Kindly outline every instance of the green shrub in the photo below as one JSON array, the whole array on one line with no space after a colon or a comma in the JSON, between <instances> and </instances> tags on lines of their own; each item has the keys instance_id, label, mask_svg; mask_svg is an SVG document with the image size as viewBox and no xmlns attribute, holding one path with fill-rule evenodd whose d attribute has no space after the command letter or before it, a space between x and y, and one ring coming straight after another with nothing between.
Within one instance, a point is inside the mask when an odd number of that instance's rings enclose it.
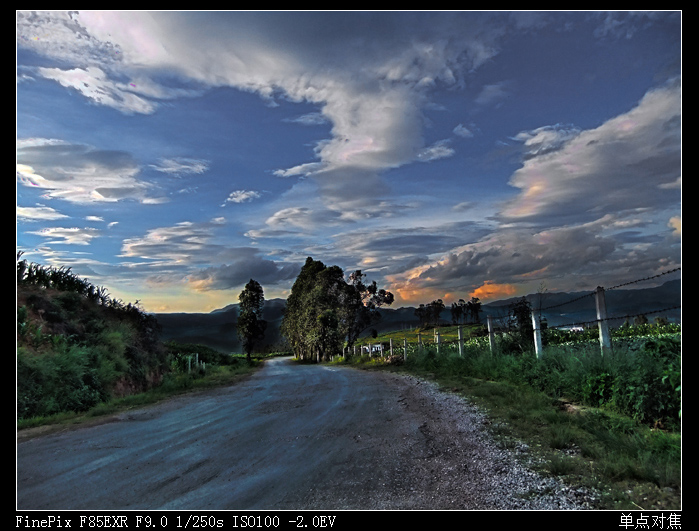
<instances>
[{"instance_id":1,"label":"green shrub","mask_svg":"<svg viewBox=\"0 0 699 531\"><path fill-rule=\"evenodd\" d=\"M19 419L41 416L47 416L66 411L83 412L109 397L97 367L89 362L94 359L83 347L71 346L49 356L30 356L20 349L17 355L17 415Z\"/></svg>"}]
</instances>

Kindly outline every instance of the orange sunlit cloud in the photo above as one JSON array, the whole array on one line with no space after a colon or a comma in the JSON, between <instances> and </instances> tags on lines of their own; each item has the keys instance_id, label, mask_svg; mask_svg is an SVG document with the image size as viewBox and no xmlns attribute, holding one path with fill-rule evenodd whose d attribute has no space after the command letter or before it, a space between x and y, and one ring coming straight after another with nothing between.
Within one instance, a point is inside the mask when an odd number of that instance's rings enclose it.
<instances>
[{"instance_id":1,"label":"orange sunlit cloud","mask_svg":"<svg viewBox=\"0 0 699 531\"><path fill-rule=\"evenodd\" d=\"M440 299L447 303L458 298L451 293L445 293L443 289L435 288L414 286L407 283L405 284L392 284L388 289L394 293L397 302L412 305L427 304L435 300ZM399 306L394 304L394 308Z\"/></svg>"},{"instance_id":2,"label":"orange sunlit cloud","mask_svg":"<svg viewBox=\"0 0 699 531\"><path fill-rule=\"evenodd\" d=\"M673 227L673 235L680 237L681 237L681 218L679 217L672 217L669 222L668 224L672 229Z\"/></svg>"},{"instance_id":3,"label":"orange sunlit cloud","mask_svg":"<svg viewBox=\"0 0 699 531\"><path fill-rule=\"evenodd\" d=\"M470 293L470 297L475 297L482 300L491 300L506 297L510 297L516 294L516 287L509 284L495 284L490 281L486 281L484 284Z\"/></svg>"}]
</instances>

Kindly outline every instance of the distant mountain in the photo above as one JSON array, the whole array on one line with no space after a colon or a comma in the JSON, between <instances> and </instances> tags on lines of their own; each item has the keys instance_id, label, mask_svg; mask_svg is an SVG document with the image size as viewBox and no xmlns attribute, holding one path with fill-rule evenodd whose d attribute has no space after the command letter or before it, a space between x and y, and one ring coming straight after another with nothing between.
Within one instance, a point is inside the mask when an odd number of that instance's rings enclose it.
<instances>
[{"instance_id":1,"label":"distant mountain","mask_svg":"<svg viewBox=\"0 0 699 531\"><path fill-rule=\"evenodd\" d=\"M155 314L161 327L163 339L189 343L203 344L224 352L242 352L236 331L239 304L232 304L208 313L173 313ZM681 280L671 280L658 287L642 289L621 289L606 291L607 317L622 317L610 322L613 327L625 322L625 317L646 313L650 322L657 316L667 317L671 322L681 322ZM596 319L595 297L586 292L532 294L526 296L533 308L543 307L542 314L550 326L570 325L590 322ZM382 333L419 326L414 307L381 309L382 320L373 328ZM264 301L263 318L269 322L264 343L271 348L281 342L279 329L286 302L283 298ZM507 318L509 306L522 297L482 304L482 322L490 315L497 320ZM448 306L440 315L444 324L451 323L450 309ZM674 307L678 308L660 313L650 313Z\"/></svg>"},{"instance_id":2,"label":"distant mountain","mask_svg":"<svg viewBox=\"0 0 699 531\"><path fill-rule=\"evenodd\" d=\"M239 304L232 304L223 308L215 310L209 313L164 313L156 314L156 318L162 329L161 336L166 341L172 340L184 343L202 344L223 352L242 352L236 329ZM263 309L263 318L268 321L267 332L261 346L272 346L280 341L279 329L283 310L286 303L284 299L271 299L265 301Z\"/></svg>"},{"instance_id":3,"label":"distant mountain","mask_svg":"<svg viewBox=\"0 0 699 531\"><path fill-rule=\"evenodd\" d=\"M681 322L681 302L682 298L681 279L666 282L658 287L639 289L625 289L605 290L605 297L607 313L611 326L619 326L629 317L630 322L638 314L646 315L650 323L658 316L662 316L673 322ZM589 290L583 292L531 294L526 297L534 309L542 307L542 317L546 318L549 326L560 326L587 323L597 319L595 297ZM484 305L483 310L494 317L506 316L509 306L520 298L512 298ZM659 313L654 313L662 310L666 310Z\"/></svg>"}]
</instances>

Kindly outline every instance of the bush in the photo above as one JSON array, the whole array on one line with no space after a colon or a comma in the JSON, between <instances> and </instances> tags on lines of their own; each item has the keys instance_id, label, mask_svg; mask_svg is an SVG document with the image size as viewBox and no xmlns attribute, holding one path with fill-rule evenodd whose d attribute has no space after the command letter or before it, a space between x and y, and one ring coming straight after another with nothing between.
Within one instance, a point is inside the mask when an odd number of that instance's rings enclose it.
<instances>
[{"instance_id":1,"label":"bush","mask_svg":"<svg viewBox=\"0 0 699 531\"><path fill-rule=\"evenodd\" d=\"M675 424L679 422L681 413L681 345L679 340L667 338L648 339L639 349L632 353L633 358L616 380L614 396L611 402L620 410L643 422L649 423L654 422Z\"/></svg>"},{"instance_id":2,"label":"bush","mask_svg":"<svg viewBox=\"0 0 699 531\"><path fill-rule=\"evenodd\" d=\"M607 408L647 424L657 423L670 428L678 428L681 414L681 341L678 335L655 334L640 338L624 331L625 340L616 340L611 355L602 356L597 342L566 342L560 345L547 347L539 360L532 352L507 349L493 355L485 342L466 342L464 356L460 357L453 349L443 348L438 356L435 347L427 347L408 355L407 368L446 376L469 377L506 382L518 385L525 384L554 398L564 397L594 407Z\"/></svg>"},{"instance_id":3,"label":"bush","mask_svg":"<svg viewBox=\"0 0 699 531\"><path fill-rule=\"evenodd\" d=\"M30 356L20 350L17 355L17 418L22 419L40 416L47 416L66 411L80 412L86 411L107 398L108 394L97 367L90 363L92 356L84 348L74 346L66 348L52 356Z\"/></svg>"}]
</instances>

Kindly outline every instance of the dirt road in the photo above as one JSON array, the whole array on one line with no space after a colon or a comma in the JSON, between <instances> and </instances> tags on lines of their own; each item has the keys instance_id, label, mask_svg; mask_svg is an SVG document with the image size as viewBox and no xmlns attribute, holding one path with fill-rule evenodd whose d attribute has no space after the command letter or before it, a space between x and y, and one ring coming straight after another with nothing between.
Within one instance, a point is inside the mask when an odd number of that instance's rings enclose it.
<instances>
[{"instance_id":1,"label":"dirt road","mask_svg":"<svg viewBox=\"0 0 699 531\"><path fill-rule=\"evenodd\" d=\"M283 358L273 360L251 378L234 386L180 397L158 405L118 416L111 422L17 442L17 509L175 509L179 510L218 509L587 509L583 496L550 479L541 478L517 464L513 456L495 446L485 429L486 418L460 398L439 392L431 385L413 378L339 367L298 364Z\"/></svg>"}]
</instances>

